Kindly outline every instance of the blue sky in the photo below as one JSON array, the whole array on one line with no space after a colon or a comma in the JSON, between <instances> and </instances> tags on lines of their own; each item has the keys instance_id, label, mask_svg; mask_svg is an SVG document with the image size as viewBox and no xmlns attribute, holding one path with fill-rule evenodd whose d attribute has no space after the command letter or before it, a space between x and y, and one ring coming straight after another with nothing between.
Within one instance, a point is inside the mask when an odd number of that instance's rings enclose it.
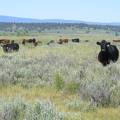
<instances>
[{"instance_id":1,"label":"blue sky","mask_svg":"<svg viewBox=\"0 0 120 120\"><path fill-rule=\"evenodd\" d=\"M1 15L5 15L21 17L29 18L48 19L62 19L79 20L95 22L120 22L120 0L0 0L0 13Z\"/></svg>"}]
</instances>

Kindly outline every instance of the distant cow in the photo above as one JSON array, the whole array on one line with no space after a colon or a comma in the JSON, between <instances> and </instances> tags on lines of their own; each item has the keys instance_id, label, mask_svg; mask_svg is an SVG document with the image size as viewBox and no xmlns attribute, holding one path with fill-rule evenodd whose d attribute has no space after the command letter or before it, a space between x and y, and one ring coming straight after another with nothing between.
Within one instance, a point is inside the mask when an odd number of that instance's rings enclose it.
<instances>
[{"instance_id":1,"label":"distant cow","mask_svg":"<svg viewBox=\"0 0 120 120\"><path fill-rule=\"evenodd\" d=\"M105 65L110 64L111 60L112 62L116 62L118 60L119 56L119 52L116 46L115 45L111 45L110 42L105 41L107 40L102 40L101 42L97 42L97 45L100 45L101 49L101 50L98 55L98 58L99 62L100 62L104 65L102 66L107 66Z\"/></svg>"},{"instance_id":2,"label":"distant cow","mask_svg":"<svg viewBox=\"0 0 120 120\"><path fill-rule=\"evenodd\" d=\"M14 41L13 41L9 44L2 45L3 51L6 52L18 51L19 49L19 44L18 43L14 43Z\"/></svg>"},{"instance_id":3,"label":"distant cow","mask_svg":"<svg viewBox=\"0 0 120 120\"><path fill-rule=\"evenodd\" d=\"M113 42L120 42L120 40L113 40Z\"/></svg>"},{"instance_id":4,"label":"distant cow","mask_svg":"<svg viewBox=\"0 0 120 120\"><path fill-rule=\"evenodd\" d=\"M54 40L52 40L48 42L47 45L51 45L49 44L54 43Z\"/></svg>"},{"instance_id":5,"label":"distant cow","mask_svg":"<svg viewBox=\"0 0 120 120\"><path fill-rule=\"evenodd\" d=\"M22 44L25 45L27 43L34 43L32 44L36 43L36 39L34 38L32 39L23 39Z\"/></svg>"},{"instance_id":6,"label":"distant cow","mask_svg":"<svg viewBox=\"0 0 120 120\"><path fill-rule=\"evenodd\" d=\"M89 42L89 40L85 40L84 42Z\"/></svg>"},{"instance_id":7,"label":"distant cow","mask_svg":"<svg viewBox=\"0 0 120 120\"><path fill-rule=\"evenodd\" d=\"M10 40L8 39L0 39L0 44L9 44L10 42Z\"/></svg>"},{"instance_id":8,"label":"distant cow","mask_svg":"<svg viewBox=\"0 0 120 120\"><path fill-rule=\"evenodd\" d=\"M57 43L59 44L68 43L68 39L59 39L59 41Z\"/></svg>"},{"instance_id":9,"label":"distant cow","mask_svg":"<svg viewBox=\"0 0 120 120\"><path fill-rule=\"evenodd\" d=\"M72 43L73 42L79 43L80 42L79 38L74 38L76 39L72 39Z\"/></svg>"}]
</instances>

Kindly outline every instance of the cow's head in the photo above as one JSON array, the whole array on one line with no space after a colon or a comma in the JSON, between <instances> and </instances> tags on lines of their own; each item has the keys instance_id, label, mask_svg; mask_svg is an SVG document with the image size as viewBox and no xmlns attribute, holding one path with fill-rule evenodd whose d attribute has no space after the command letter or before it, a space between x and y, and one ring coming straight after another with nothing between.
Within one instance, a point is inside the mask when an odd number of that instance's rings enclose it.
<instances>
[{"instance_id":1,"label":"cow's head","mask_svg":"<svg viewBox=\"0 0 120 120\"><path fill-rule=\"evenodd\" d=\"M100 42L95 43L98 45L100 45L101 49L101 51L107 51L107 48L110 44L110 42L105 41L107 40L103 40Z\"/></svg>"}]
</instances>

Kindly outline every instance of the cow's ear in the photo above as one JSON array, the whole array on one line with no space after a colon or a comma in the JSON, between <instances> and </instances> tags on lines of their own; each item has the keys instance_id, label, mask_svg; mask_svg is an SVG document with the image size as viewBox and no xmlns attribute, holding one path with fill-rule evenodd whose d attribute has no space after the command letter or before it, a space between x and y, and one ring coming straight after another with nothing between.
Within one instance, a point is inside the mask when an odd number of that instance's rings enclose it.
<instances>
[{"instance_id":1,"label":"cow's ear","mask_svg":"<svg viewBox=\"0 0 120 120\"><path fill-rule=\"evenodd\" d=\"M100 42L96 42L97 46L98 45L102 44Z\"/></svg>"}]
</instances>

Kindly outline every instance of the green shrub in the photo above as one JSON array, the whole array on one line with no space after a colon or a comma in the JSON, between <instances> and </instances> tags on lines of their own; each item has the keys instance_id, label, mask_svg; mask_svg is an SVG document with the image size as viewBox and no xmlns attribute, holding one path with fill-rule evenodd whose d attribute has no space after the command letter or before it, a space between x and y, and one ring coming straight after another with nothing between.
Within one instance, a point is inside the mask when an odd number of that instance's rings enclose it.
<instances>
[{"instance_id":1,"label":"green shrub","mask_svg":"<svg viewBox=\"0 0 120 120\"><path fill-rule=\"evenodd\" d=\"M63 116L61 113L57 112L56 108L55 108L51 102L46 102L42 100L38 100L33 106L28 105L30 106L28 106L26 112L27 110L26 115L26 120L63 120L64 117Z\"/></svg>"},{"instance_id":2,"label":"green shrub","mask_svg":"<svg viewBox=\"0 0 120 120\"><path fill-rule=\"evenodd\" d=\"M56 75L55 73L54 84L57 90L62 90L64 87L65 83L62 76L61 75L57 73Z\"/></svg>"},{"instance_id":3,"label":"green shrub","mask_svg":"<svg viewBox=\"0 0 120 120\"><path fill-rule=\"evenodd\" d=\"M79 83L77 83L73 81L66 84L66 91L70 93L76 93L79 89Z\"/></svg>"}]
</instances>

